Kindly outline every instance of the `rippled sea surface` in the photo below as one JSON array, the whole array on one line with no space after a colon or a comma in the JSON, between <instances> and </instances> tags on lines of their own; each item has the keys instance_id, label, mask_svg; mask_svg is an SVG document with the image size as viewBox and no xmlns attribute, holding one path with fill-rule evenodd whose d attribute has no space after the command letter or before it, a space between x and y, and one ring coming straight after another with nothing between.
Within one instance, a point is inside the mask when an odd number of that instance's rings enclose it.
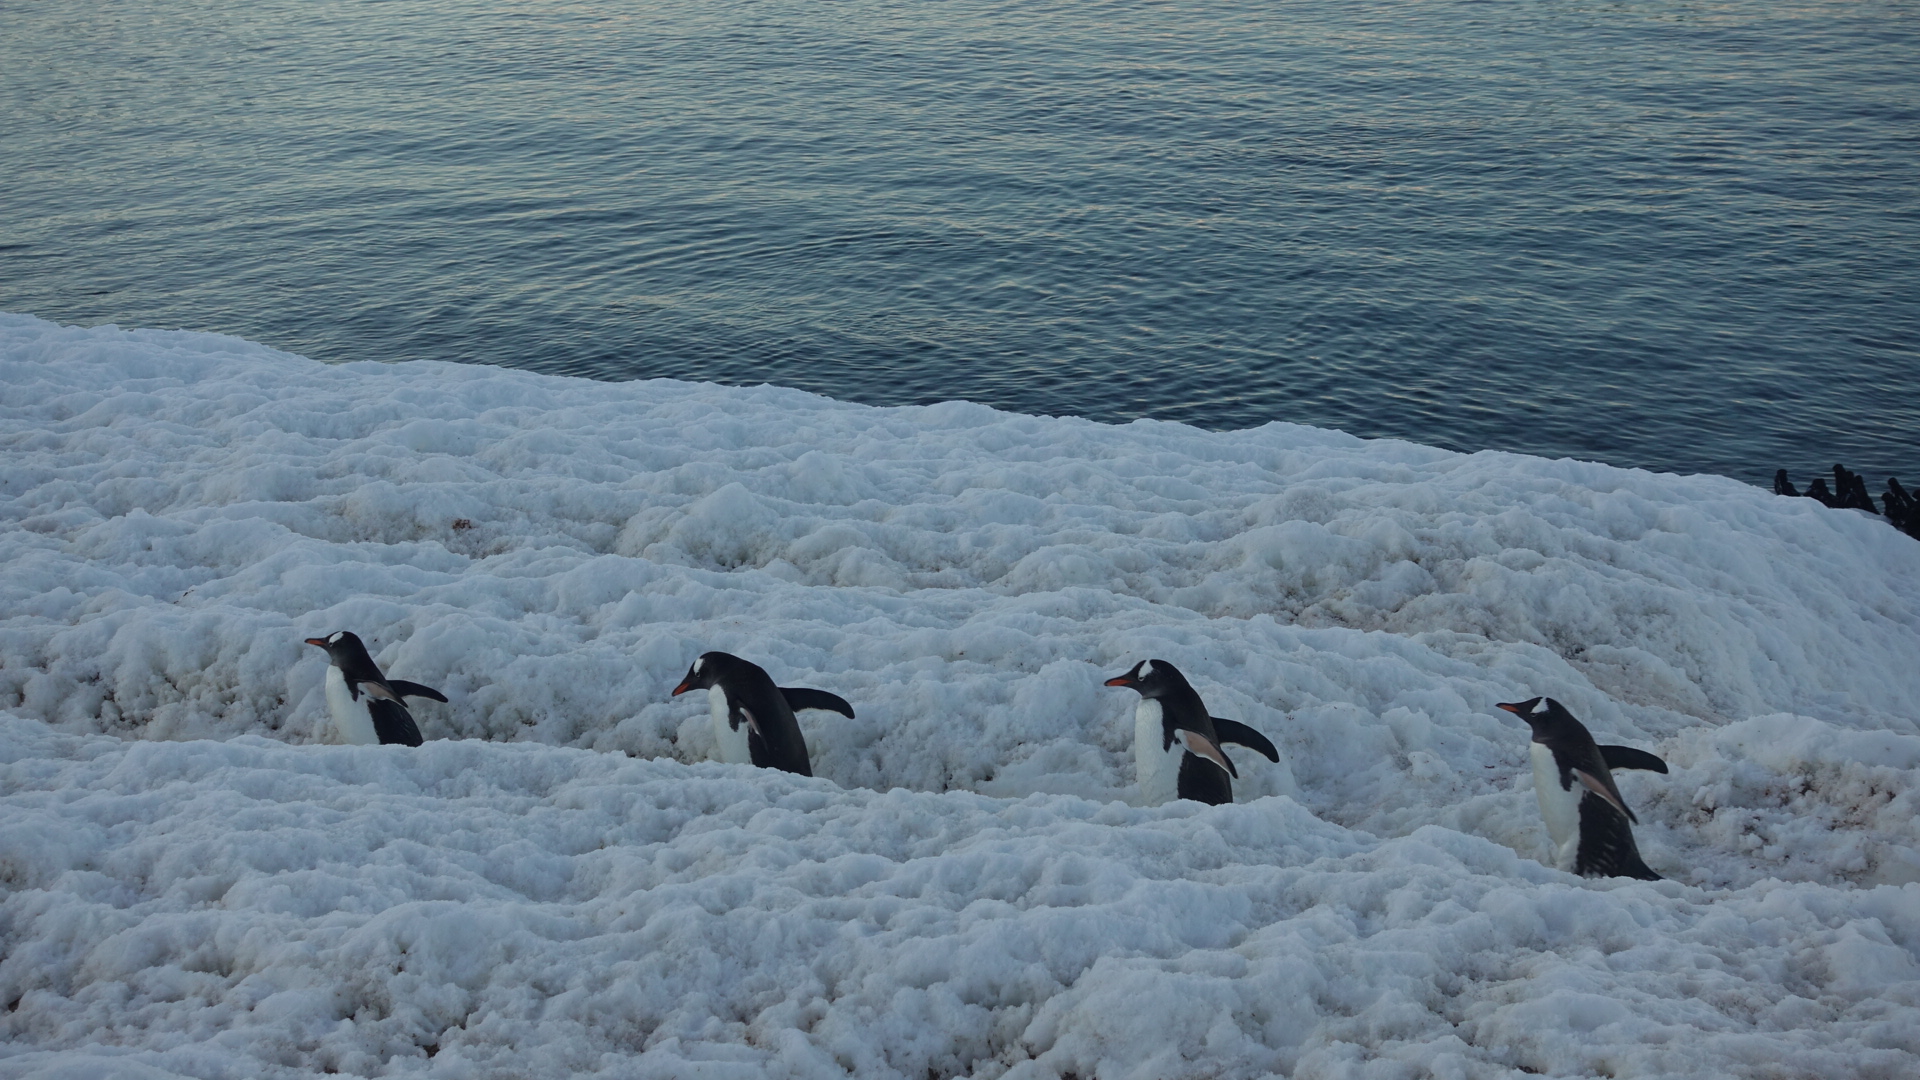
<instances>
[{"instance_id":1,"label":"rippled sea surface","mask_svg":"<svg viewBox=\"0 0 1920 1080\"><path fill-rule=\"evenodd\" d=\"M1910 2L1212 2L523 2L274 0L15 0L0 7L0 308L70 322L217 329L325 360L442 358L612 379L658 376L794 386L882 405L966 398L1016 410L1122 420L1145 415L1227 429L1281 419L1467 449L1503 448L1763 481L1784 464L1803 480L1834 462L1920 484L1920 8Z\"/></svg>"}]
</instances>

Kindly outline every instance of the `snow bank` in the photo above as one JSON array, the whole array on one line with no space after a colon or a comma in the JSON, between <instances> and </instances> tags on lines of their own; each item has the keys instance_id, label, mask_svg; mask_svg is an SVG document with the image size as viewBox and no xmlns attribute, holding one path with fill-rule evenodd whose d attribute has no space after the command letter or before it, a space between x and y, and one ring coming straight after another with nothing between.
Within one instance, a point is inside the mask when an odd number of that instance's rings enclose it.
<instances>
[{"instance_id":1,"label":"snow bank","mask_svg":"<svg viewBox=\"0 0 1920 1080\"><path fill-rule=\"evenodd\" d=\"M216 335L73 328L0 315L0 885L0 1075L911 1076L1910 1075L1920 1068L1920 663L1920 546L1876 520L1734 483L1492 453L1466 455L1285 425L1231 433L1017 416L962 403L882 411L783 390L655 382L613 385L446 364L327 366ZM1547 869L1520 724L1493 702L1557 696L1603 738L1661 752L1672 775L1621 774L1645 857L1670 883L1585 882ZM1269 733L1284 762L1239 754L1238 806L1129 807L1132 695L1099 682L1150 655L1179 664L1213 709ZM819 780L713 764L704 701L666 696L694 656L715 647L850 699L860 718L802 714ZM321 653L302 637L355 630L390 673L449 693L415 708L422 749L327 746Z\"/></svg>"}]
</instances>

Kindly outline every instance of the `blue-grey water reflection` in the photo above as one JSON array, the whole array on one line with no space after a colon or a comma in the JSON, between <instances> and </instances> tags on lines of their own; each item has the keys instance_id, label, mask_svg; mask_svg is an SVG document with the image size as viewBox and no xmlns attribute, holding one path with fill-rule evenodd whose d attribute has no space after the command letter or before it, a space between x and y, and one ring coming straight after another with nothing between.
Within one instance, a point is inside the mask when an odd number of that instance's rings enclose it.
<instances>
[{"instance_id":1,"label":"blue-grey water reflection","mask_svg":"<svg viewBox=\"0 0 1920 1080\"><path fill-rule=\"evenodd\" d=\"M1838 459L1870 475L1920 472L1920 14L1910 2L1462 2L718 2L489 3L455 0L103 0L0 6L0 308L74 322L218 329L326 360L437 358L610 378L654 376L788 384L874 404L969 398L1024 411L1239 427L1280 419L1465 448L1497 447L1763 480L1780 464L1805 475Z\"/></svg>"}]
</instances>

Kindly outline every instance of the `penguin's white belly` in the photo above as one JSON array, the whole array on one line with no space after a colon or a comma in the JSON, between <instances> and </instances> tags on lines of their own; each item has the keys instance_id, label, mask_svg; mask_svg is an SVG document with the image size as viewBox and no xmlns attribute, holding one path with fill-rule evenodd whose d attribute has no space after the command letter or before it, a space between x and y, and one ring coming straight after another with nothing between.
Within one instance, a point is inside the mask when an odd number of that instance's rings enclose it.
<instances>
[{"instance_id":1,"label":"penguin's white belly","mask_svg":"<svg viewBox=\"0 0 1920 1080\"><path fill-rule=\"evenodd\" d=\"M1188 752L1178 741L1163 751L1164 733L1161 704L1155 700L1143 698L1136 708L1134 747L1141 805L1157 806L1177 799L1178 776L1182 757Z\"/></svg>"},{"instance_id":2,"label":"penguin's white belly","mask_svg":"<svg viewBox=\"0 0 1920 1080\"><path fill-rule=\"evenodd\" d=\"M1575 786L1571 791L1561 787L1559 771L1550 748L1533 742L1530 746L1536 794L1552 845L1555 868L1570 870L1575 864L1579 839L1579 804L1586 790L1584 786Z\"/></svg>"},{"instance_id":3,"label":"penguin's white belly","mask_svg":"<svg viewBox=\"0 0 1920 1080\"><path fill-rule=\"evenodd\" d=\"M742 723L736 730L729 722L729 708L724 690L717 686L709 688L710 713L720 760L727 763L751 763L747 724Z\"/></svg>"},{"instance_id":4,"label":"penguin's white belly","mask_svg":"<svg viewBox=\"0 0 1920 1080\"><path fill-rule=\"evenodd\" d=\"M339 668L329 664L325 677L325 693L330 714L341 742L349 744L379 744L379 739L368 709L365 695L359 700L354 699Z\"/></svg>"}]
</instances>

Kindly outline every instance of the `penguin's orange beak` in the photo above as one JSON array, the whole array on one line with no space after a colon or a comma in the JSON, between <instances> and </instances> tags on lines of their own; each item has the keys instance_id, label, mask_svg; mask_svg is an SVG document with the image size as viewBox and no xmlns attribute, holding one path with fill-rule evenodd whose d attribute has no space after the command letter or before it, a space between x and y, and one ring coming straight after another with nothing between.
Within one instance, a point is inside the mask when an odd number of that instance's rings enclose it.
<instances>
[{"instance_id":1,"label":"penguin's orange beak","mask_svg":"<svg viewBox=\"0 0 1920 1080\"><path fill-rule=\"evenodd\" d=\"M1497 703L1496 707L1502 710L1518 715L1522 715L1522 709L1520 705L1516 703Z\"/></svg>"},{"instance_id":2,"label":"penguin's orange beak","mask_svg":"<svg viewBox=\"0 0 1920 1080\"><path fill-rule=\"evenodd\" d=\"M688 681L683 680L672 692L670 696L677 696L691 689Z\"/></svg>"},{"instance_id":3,"label":"penguin's orange beak","mask_svg":"<svg viewBox=\"0 0 1920 1080\"><path fill-rule=\"evenodd\" d=\"M316 638L304 638L304 643L324 648L328 645L324 638Z\"/></svg>"},{"instance_id":4,"label":"penguin's orange beak","mask_svg":"<svg viewBox=\"0 0 1920 1080\"><path fill-rule=\"evenodd\" d=\"M1128 675L1122 675L1106 680L1104 686L1130 686L1134 683Z\"/></svg>"}]
</instances>

